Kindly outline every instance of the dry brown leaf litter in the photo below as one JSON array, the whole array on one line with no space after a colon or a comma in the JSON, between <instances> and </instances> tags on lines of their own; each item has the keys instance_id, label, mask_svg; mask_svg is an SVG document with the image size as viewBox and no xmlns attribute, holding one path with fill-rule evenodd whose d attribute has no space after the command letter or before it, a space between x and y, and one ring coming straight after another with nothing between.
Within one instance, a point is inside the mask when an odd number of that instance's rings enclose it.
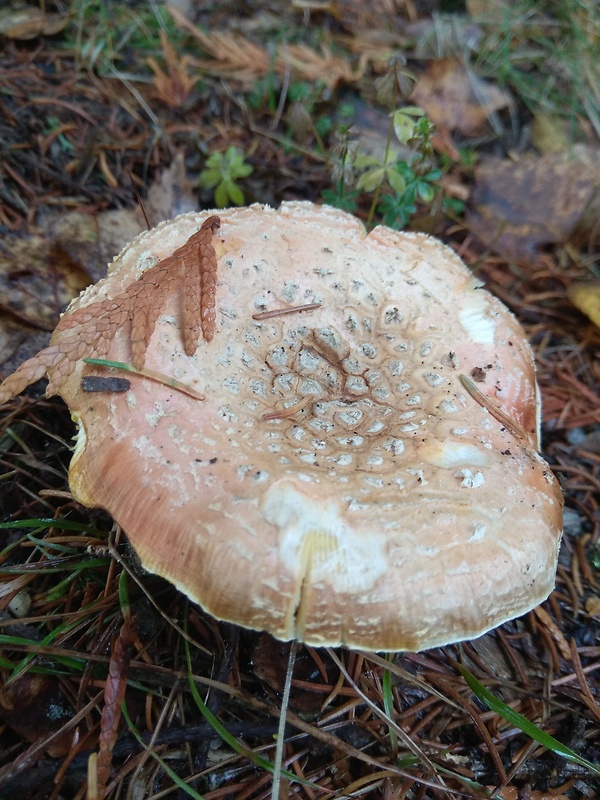
<instances>
[{"instance_id":1,"label":"dry brown leaf litter","mask_svg":"<svg viewBox=\"0 0 600 800\"><path fill-rule=\"evenodd\" d=\"M243 34L225 31L211 31L206 34L172 6L169 12L179 27L188 31L198 42L211 59L203 60L194 59L191 63L196 67L213 75L220 75L238 82L254 84L258 78L266 76L273 70L282 77L292 69L301 79L311 81L322 80L332 89L340 83L354 83L363 76L366 62L354 69L346 58L334 55L325 44L318 51L306 45L288 43L279 45L274 56L267 49L251 41Z\"/></svg>"},{"instance_id":2,"label":"dry brown leaf litter","mask_svg":"<svg viewBox=\"0 0 600 800\"><path fill-rule=\"evenodd\" d=\"M591 207L598 208L600 201L600 163L596 154L596 162L566 154L549 153L543 156L529 154L513 159L487 158L475 169L475 184L467 217L468 225L489 247L507 257L526 260L534 260L540 247L553 243L564 243L582 226ZM588 227L588 235L599 237L593 223Z\"/></svg>"},{"instance_id":3,"label":"dry brown leaf litter","mask_svg":"<svg viewBox=\"0 0 600 800\"><path fill-rule=\"evenodd\" d=\"M480 132L484 124L488 122L493 114L509 106L512 102L509 95L494 84L481 79L458 59L447 58L431 62L418 80L411 97L413 101L422 107L429 118L441 128L472 136Z\"/></svg>"}]
</instances>

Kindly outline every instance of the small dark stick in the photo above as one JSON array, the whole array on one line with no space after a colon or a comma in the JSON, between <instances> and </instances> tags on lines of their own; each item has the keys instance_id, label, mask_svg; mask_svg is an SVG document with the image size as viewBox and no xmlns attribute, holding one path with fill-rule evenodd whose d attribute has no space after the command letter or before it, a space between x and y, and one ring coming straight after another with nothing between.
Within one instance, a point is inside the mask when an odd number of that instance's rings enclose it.
<instances>
[{"instance_id":1,"label":"small dark stick","mask_svg":"<svg viewBox=\"0 0 600 800\"><path fill-rule=\"evenodd\" d=\"M133 190L135 194L143 215L148 230L150 230L152 226L151 225L144 206L143 202L136 185L133 179L131 172L127 168L127 172L132 185Z\"/></svg>"},{"instance_id":2,"label":"small dark stick","mask_svg":"<svg viewBox=\"0 0 600 800\"><path fill-rule=\"evenodd\" d=\"M89 376L84 376L81 381L81 387L84 392L105 392L120 393L128 391L131 385L129 380L123 378L111 377Z\"/></svg>"}]
</instances>

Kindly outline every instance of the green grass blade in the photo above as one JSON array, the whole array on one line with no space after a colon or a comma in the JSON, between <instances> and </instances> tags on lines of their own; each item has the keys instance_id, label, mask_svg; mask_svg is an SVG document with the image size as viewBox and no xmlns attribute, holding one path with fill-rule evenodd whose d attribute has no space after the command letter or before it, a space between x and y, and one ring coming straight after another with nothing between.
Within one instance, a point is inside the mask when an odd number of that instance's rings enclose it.
<instances>
[{"instance_id":1,"label":"green grass blade","mask_svg":"<svg viewBox=\"0 0 600 800\"><path fill-rule=\"evenodd\" d=\"M50 566L45 566L43 562L33 562L23 565L0 567L0 575L24 575L34 573L37 575L64 572L82 572L100 567L105 567L111 560L107 557L105 558L101 557L82 562L80 558L73 556L71 562L64 561L58 565Z\"/></svg>"},{"instance_id":2,"label":"green grass blade","mask_svg":"<svg viewBox=\"0 0 600 800\"><path fill-rule=\"evenodd\" d=\"M10 522L0 523L0 530L5 530L31 528L39 530L44 530L50 528L56 528L60 530L88 533L106 538L106 532L97 530L84 523L79 523L65 519L43 518L35 518L33 519L16 520Z\"/></svg>"},{"instance_id":3,"label":"green grass blade","mask_svg":"<svg viewBox=\"0 0 600 800\"><path fill-rule=\"evenodd\" d=\"M189 644L186 639L184 642L190 689L193 697L202 715L206 721L233 751L247 758L256 765L273 774L275 769L272 763L258 755L241 743L231 734L227 730L206 705L200 696L193 677ZM311 782L303 780L293 773L283 769L280 774L289 780L309 786L314 786Z\"/></svg>"},{"instance_id":4,"label":"green grass blade","mask_svg":"<svg viewBox=\"0 0 600 800\"><path fill-rule=\"evenodd\" d=\"M499 699L481 684L476 677L460 664L454 664L465 680L469 687L480 701L493 711L544 747L568 760L573 762L597 775L600 775L600 766L593 763L582 757L550 735L546 733L533 723Z\"/></svg>"},{"instance_id":5,"label":"green grass blade","mask_svg":"<svg viewBox=\"0 0 600 800\"><path fill-rule=\"evenodd\" d=\"M391 719L393 719L394 705L394 700L392 688L392 676L391 671L386 669L383 673L382 684L382 694L385 713ZM398 740L396 732L390 727L388 727L391 751L396 756L398 752ZM387 657L391 660L391 655Z\"/></svg>"},{"instance_id":6,"label":"green grass blade","mask_svg":"<svg viewBox=\"0 0 600 800\"><path fill-rule=\"evenodd\" d=\"M130 620L131 616L131 607L127 583L127 573L124 569L119 576L118 589L119 602L122 613L125 620Z\"/></svg>"},{"instance_id":7,"label":"green grass blade","mask_svg":"<svg viewBox=\"0 0 600 800\"><path fill-rule=\"evenodd\" d=\"M157 761L165 772L179 788L195 800L204 800L204 797L187 784L156 752L148 747L144 742L139 732L133 723L128 713L126 704L124 701L121 706L121 712L131 732L141 746L149 755Z\"/></svg>"}]
</instances>

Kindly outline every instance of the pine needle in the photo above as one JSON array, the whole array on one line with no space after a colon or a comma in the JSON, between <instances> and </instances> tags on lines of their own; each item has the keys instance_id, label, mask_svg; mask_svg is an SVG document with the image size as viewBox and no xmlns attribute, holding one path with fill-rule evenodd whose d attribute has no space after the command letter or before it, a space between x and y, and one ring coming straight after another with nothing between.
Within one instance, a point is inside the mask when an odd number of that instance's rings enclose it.
<instances>
[{"instance_id":1,"label":"pine needle","mask_svg":"<svg viewBox=\"0 0 600 800\"><path fill-rule=\"evenodd\" d=\"M204 396L185 384L182 383L171 377L155 371L144 368L137 368L131 364L117 361L93 358L84 358L83 361L90 364L121 370L140 376L174 389L198 400L205 400Z\"/></svg>"}]
</instances>

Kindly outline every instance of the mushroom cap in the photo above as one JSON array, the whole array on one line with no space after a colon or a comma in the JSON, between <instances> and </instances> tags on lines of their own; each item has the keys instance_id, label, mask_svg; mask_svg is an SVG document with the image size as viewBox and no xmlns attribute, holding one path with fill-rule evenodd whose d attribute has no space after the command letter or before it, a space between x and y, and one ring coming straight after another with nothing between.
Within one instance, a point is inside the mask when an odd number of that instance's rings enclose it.
<instances>
[{"instance_id":1,"label":"mushroom cap","mask_svg":"<svg viewBox=\"0 0 600 800\"><path fill-rule=\"evenodd\" d=\"M553 588L562 519L562 497L557 481L538 453L538 399L532 355L521 328L509 311L483 288L453 251L429 236L377 227L368 234L356 218L334 209L295 201L275 210L262 206L220 211L221 229L211 238L217 254L216 331L212 342L200 340L195 355L186 356L182 342L180 296L168 297L147 349L146 367L184 382L205 396L204 401L132 374L129 392L89 394L81 389L82 376L98 370L80 361L60 390L80 426L70 471L71 488L82 504L106 508L124 529L147 570L163 576L217 618L315 645L344 645L370 650L419 650L477 636L541 603ZM106 278L75 299L66 315L118 294L142 273L181 247L212 212L186 214L142 234L115 259ZM105 357L126 362L132 359L126 326L118 331ZM260 319L252 317L265 311L318 302L318 308ZM462 375L470 376L478 391L469 393Z\"/></svg>"}]
</instances>

